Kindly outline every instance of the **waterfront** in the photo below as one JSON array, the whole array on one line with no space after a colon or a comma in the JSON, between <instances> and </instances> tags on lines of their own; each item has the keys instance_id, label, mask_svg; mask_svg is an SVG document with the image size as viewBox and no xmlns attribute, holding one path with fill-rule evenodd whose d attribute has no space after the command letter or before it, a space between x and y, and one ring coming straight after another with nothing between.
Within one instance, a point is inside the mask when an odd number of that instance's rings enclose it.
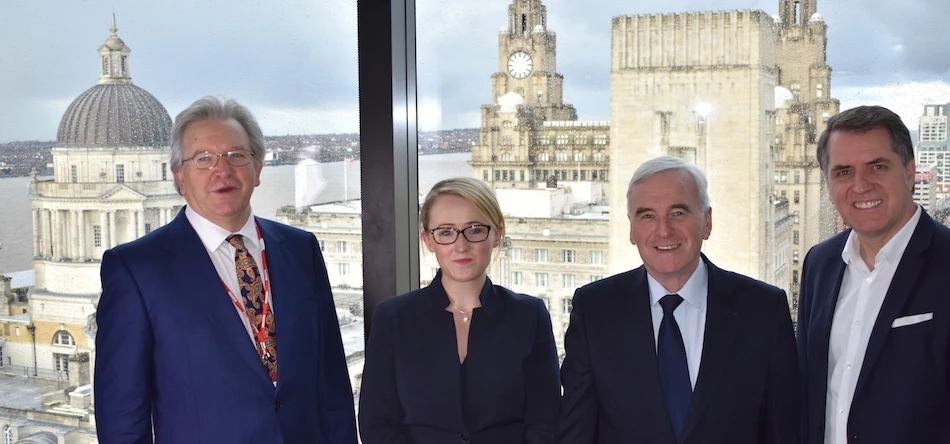
<instances>
[{"instance_id":1,"label":"waterfront","mask_svg":"<svg viewBox=\"0 0 950 444\"><path fill-rule=\"evenodd\" d=\"M32 249L33 229L31 219L31 206L28 194L30 179L26 177L0 179L0 240L3 244L0 254L0 274L32 268ZM278 208L294 204L294 165L266 166L262 171L261 184L252 197L252 206L256 215L273 219ZM344 192L350 200L360 198L360 162L356 161L347 166L342 162L319 163L319 170L326 185L320 192L317 203L337 201L344 199ZM446 154L420 156L419 165L420 176L419 192L425 194L437 180L451 177L471 175L467 162L471 157L470 153ZM344 166L346 170L347 187L343 187Z\"/></svg>"}]
</instances>

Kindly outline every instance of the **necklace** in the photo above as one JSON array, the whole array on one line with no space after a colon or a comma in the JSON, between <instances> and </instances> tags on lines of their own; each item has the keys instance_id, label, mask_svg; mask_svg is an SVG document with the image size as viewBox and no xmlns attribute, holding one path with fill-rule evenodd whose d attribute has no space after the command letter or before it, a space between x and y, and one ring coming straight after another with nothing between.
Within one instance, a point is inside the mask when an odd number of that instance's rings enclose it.
<instances>
[{"instance_id":1,"label":"necklace","mask_svg":"<svg viewBox=\"0 0 950 444\"><path fill-rule=\"evenodd\" d=\"M468 313L462 310L456 305L453 302L453 308L455 308L463 317L463 322L467 323L469 321L469 317Z\"/></svg>"}]
</instances>

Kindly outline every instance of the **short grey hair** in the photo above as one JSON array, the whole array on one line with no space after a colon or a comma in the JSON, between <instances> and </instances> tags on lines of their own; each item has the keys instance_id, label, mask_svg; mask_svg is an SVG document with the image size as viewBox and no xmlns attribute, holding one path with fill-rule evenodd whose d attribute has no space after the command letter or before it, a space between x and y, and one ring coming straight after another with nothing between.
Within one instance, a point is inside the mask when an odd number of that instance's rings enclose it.
<instances>
[{"instance_id":1,"label":"short grey hair","mask_svg":"<svg viewBox=\"0 0 950 444\"><path fill-rule=\"evenodd\" d=\"M675 170L683 171L693 178L697 188L697 197L701 205L700 212L703 213L712 206L711 204L708 192L708 181L702 171L697 167L687 163L680 158L669 156L662 156L644 162L635 172L629 183L626 196L628 217L631 216L630 212L631 196L636 186L655 175L666 171Z\"/></svg>"},{"instance_id":2,"label":"short grey hair","mask_svg":"<svg viewBox=\"0 0 950 444\"><path fill-rule=\"evenodd\" d=\"M223 120L233 119L240 124L248 136L253 163L257 166L261 166L266 152L263 133L256 119L249 109L232 99L221 98L214 96L205 96L196 101L178 114L173 125L171 135L171 149L169 162L172 171L176 172L181 170L184 160L184 134L190 124L195 122L214 119ZM175 184L176 190L180 191L176 179Z\"/></svg>"}]
</instances>

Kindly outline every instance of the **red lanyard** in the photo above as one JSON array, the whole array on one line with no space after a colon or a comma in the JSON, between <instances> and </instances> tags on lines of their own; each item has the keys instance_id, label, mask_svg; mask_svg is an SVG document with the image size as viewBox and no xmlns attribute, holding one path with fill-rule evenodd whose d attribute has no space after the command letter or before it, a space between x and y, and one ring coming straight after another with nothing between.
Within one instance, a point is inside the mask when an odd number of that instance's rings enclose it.
<instances>
[{"instance_id":1,"label":"red lanyard","mask_svg":"<svg viewBox=\"0 0 950 444\"><path fill-rule=\"evenodd\" d=\"M264 290L264 298L261 321L259 326L254 323L252 323L246 312L246 305L241 303L227 284L223 279L221 281L240 316L248 322L260 346L261 352L264 358L270 358L270 355L265 346L266 332L266 319L270 309L270 302L271 295L269 278L267 268L265 246L259 226L255 223L256 230L261 246L262 278Z\"/></svg>"}]
</instances>

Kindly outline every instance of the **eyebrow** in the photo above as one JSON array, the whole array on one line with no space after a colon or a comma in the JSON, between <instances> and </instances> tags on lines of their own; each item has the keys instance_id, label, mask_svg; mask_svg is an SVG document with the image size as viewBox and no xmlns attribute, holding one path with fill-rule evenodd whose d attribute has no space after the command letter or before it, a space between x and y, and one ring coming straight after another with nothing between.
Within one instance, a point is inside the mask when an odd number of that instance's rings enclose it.
<instances>
[{"instance_id":1,"label":"eyebrow","mask_svg":"<svg viewBox=\"0 0 950 444\"><path fill-rule=\"evenodd\" d=\"M885 157L879 157L868 161L863 164L865 165L884 164L888 164L892 163L892 160ZM851 168L851 165L843 165L839 164L832 167L830 171L839 171L843 169Z\"/></svg>"},{"instance_id":2,"label":"eyebrow","mask_svg":"<svg viewBox=\"0 0 950 444\"><path fill-rule=\"evenodd\" d=\"M670 209L680 209L685 211L690 212L690 209L688 205L683 203L678 203L670 206ZM651 208L642 207L638 207L634 214L639 215L646 212L655 211Z\"/></svg>"}]
</instances>

